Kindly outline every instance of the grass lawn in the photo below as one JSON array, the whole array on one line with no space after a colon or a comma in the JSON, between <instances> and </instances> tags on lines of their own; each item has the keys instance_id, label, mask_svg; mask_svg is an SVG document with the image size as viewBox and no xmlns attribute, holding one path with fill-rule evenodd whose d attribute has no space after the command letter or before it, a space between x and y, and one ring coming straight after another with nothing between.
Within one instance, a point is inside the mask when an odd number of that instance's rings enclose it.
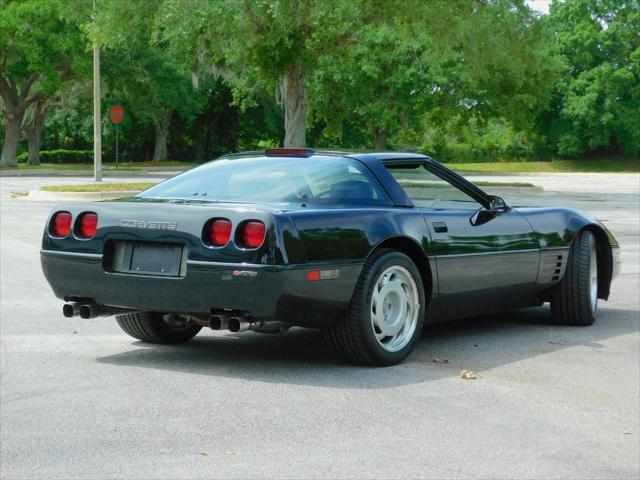
<instances>
[{"instance_id":1,"label":"grass lawn","mask_svg":"<svg viewBox=\"0 0 640 480\"><path fill-rule=\"evenodd\" d=\"M96 183L73 185L55 185L43 186L40 190L54 192L99 192L122 191L139 191L148 188L157 184L157 182L103 182L101 183Z\"/></svg>"},{"instance_id":2,"label":"grass lawn","mask_svg":"<svg viewBox=\"0 0 640 480\"><path fill-rule=\"evenodd\" d=\"M454 163L445 164L451 168L460 172L513 173L568 173L572 172L615 173L635 173L640 172L640 159L585 159L581 160L565 160L518 162ZM147 162L121 162L118 169L124 171L138 171L144 168L191 168L196 165L190 162L166 161L157 162L149 161ZM93 170L93 164L43 164L36 166L32 166L25 164L19 164L18 169L23 170L36 169L65 170ZM114 163L104 163L103 168L107 171L116 170Z\"/></svg>"},{"instance_id":3,"label":"grass lawn","mask_svg":"<svg viewBox=\"0 0 640 480\"><path fill-rule=\"evenodd\" d=\"M145 168L155 168L178 167L190 168L196 165L190 162L166 161L148 161L146 162L119 162L118 166L118 170L136 171ZM20 163L17 168L20 170L36 170L40 169L65 170L93 170L93 164L83 164L79 163L63 164L42 163L39 165L30 165ZM116 170L115 163L103 163L103 170Z\"/></svg>"},{"instance_id":4,"label":"grass lawn","mask_svg":"<svg viewBox=\"0 0 640 480\"><path fill-rule=\"evenodd\" d=\"M450 163L446 165L455 170L462 172L519 173L546 173L581 172L608 173L627 173L640 171L640 159L604 159L592 160L557 160L541 162L500 162L478 163Z\"/></svg>"},{"instance_id":5,"label":"grass lawn","mask_svg":"<svg viewBox=\"0 0 640 480\"><path fill-rule=\"evenodd\" d=\"M532 188L536 185L526 182L499 182L479 181L475 181L474 184L478 186L485 187L523 187Z\"/></svg>"}]
</instances>

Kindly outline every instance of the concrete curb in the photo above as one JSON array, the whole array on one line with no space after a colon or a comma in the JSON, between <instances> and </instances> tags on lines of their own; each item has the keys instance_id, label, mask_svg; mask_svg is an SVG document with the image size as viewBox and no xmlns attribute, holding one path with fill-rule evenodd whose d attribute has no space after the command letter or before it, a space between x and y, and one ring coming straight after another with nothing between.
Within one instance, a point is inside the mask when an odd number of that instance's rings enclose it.
<instances>
[{"instance_id":1,"label":"concrete curb","mask_svg":"<svg viewBox=\"0 0 640 480\"><path fill-rule=\"evenodd\" d=\"M133 196L140 191L116 191L94 192L54 192L38 190L32 190L24 198L25 200L34 201L46 201L50 202L59 201L94 201L107 200Z\"/></svg>"}]
</instances>

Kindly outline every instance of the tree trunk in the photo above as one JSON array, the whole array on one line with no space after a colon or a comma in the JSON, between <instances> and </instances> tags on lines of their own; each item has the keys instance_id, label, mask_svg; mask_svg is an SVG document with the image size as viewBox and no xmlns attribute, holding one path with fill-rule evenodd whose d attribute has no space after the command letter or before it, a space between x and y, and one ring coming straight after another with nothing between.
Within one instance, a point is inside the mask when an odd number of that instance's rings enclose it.
<instances>
[{"instance_id":1,"label":"tree trunk","mask_svg":"<svg viewBox=\"0 0 640 480\"><path fill-rule=\"evenodd\" d=\"M173 110L169 110L162 118L154 118L155 136L154 151L152 161L162 161L167 160L167 139L169 126Z\"/></svg>"},{"instance_id":2,"label":"tree trunk","mask_svg":"<svg viewBox=\"0 0 640 480\"><path fill-rule=\"evenodd\" d=\"M30 165L40 165L40 159L39 155L41 143L42 126L37 130L31 131L27 134L28 146L28 156L27 163Z\"/></svg>"},{"instance_id":3,"label":"tree trunk","mask_svg":"<svg viewBox=\"0 0 640 480\"><path fill-rule=\"evenodd\" d=\"M40 165L40 151L43 127L50 106L44 104L46 103L44 99L34 103L32 114L28 121L23 128L26 137L28 141L28 158L27 163L30 165Z\"/></svg>"},{"instance_id":4,"label":"tree trunk","mask_svg":"<svg viewBox=\"0 0 640 480\"><path fill-rule=\"evenodd\" d=\"M374 139L375 145L374 147L376 151L382 151L387 149L387 145L388 129L384 128L385 129L380 129L376 127L374 130Z\"/></svg>"},{"instance_id":5,"label":"tree trunk","mask_svg":"<svg viewBox=\"0 0 640 480\"><path fill-rule=\"evenodd\" d=\"M0 95L4 103L3 107L5 119L5 135L0 162L0 167L13 167L17 166L16 154L19 141L22 122L27 108L33 103L38 101L44 97L44 92L39 92L30 96L29 95L32 86L40 74L36 73L32 74L23 81L20 89L5 78L0 70Z\"/></svg>"},{"instance_id":6,"label":"tree trunk","mask_svg":"<svg viewBox=\"0 0 640 480\"><path fill-rule=\"evenodd\" d=\"M12 112L7 112L6 114L4 126L5 130L4 140L0 162L0 167L17 167L17 151L20 135L22 119L23 115L17 115Z\"/></svg>"},{"instance_id":7,"label":"tree trunk","mask_svg":"<svg viewBox=\"0 0 640 480\"><path fill-rule=\"evenodd\" d=\"M206 142L206 138L205 119L200 117L195 120L193 132L194 140L194 159L196 163L201 163L205 160Z\"/></svg>"},{"instance_id":8,"label":"tree trunk","mask_svg":"<svg viewBox=\"0 0 640 480\"><path fill-rule=\"evenodd\" d=\"M285 135L284 148L303 148L306 144L305 138L307 106L307 100L304 85L304 74L301 63L297 63L284 75L284 94L285 116Z\"/></svg>"}]
</instances>

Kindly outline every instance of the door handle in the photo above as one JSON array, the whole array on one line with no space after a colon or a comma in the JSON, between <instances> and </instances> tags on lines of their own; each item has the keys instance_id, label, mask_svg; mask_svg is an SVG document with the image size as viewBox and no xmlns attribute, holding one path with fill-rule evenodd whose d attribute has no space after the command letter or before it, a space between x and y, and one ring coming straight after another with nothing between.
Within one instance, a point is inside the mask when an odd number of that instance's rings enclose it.
<instances>
[{"instance_id":1,"label":"door handle","mask_svg":"<svg viewBox=\"0 0 640 480\"><path fill-rule=\"evenodd\" d=\"M448 228L446 223L444 222L432 222L433 227L435 232L438 233L443 233L448 232Z\"/></svg>"}]
</instances>

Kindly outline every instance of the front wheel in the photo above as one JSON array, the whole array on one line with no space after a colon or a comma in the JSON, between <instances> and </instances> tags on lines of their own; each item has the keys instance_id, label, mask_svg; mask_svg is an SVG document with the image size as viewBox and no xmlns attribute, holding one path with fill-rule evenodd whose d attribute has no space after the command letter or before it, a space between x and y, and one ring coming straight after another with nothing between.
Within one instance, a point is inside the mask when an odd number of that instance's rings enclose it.
<instances>
[{"instance_id":1,"label":"front wheel","mask_svg":"<svg viewBox=\"0 0 640 480\"><path fill-rule=\"evenodd\" d=\"M154 312L140 312L129 314L116 316L116 320L123 331L132 337L150 343L171 344L184 342L191 339L200 331L202 327L181 316L174 314L165 314Z\"/></svg>"},{"instance_id":2,"label":"front wheel","mask_svg":"<svg viewBox=\"0 0 640 480\"><path fill-rule=\"evenodd\" d=\"M419 271L411 259L403 253L392 250L380 250L372 255L365 264L347 311L332 327L324 331L325 339L335 354L343 360L355 363L381 366L397 364L402 361L410 354L419 338L422 330L425 306L425 298L423 282Z\"/></svg>"},{"instance_id":3,"label":"front wheel","mask_svg":"<svg viewBox=\"0 0 640 480\"><path fill-rule=\"evenodd\" d=\"M551 293L551 314L553 323L564 325L591 325L595 322L598 299L598 272L596 240L592 232L586 230L579 233L573 243L569 256L564 277Z\"/></svg>"}]
</instances>

